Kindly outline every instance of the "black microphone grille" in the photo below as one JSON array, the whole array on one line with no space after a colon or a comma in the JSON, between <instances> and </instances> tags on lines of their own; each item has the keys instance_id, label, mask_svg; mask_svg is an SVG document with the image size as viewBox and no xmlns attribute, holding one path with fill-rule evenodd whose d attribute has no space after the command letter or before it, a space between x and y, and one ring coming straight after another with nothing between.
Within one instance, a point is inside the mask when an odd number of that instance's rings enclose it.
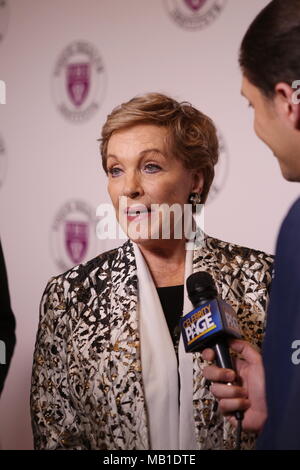
<instances>
[{"instance_id":1,"label":"black microphone grille","mask_svg":"<svg viewBox=\"0 0 300 470\"><path fill-rule=\"evenodd\" d=\"M217 297L217 291L216 286L214 280L211 275L207 272L203 271L198 272L194 273L189 276L186 283L187 287L188 294L191 300L196 298L200 296L201 298L203 297L212 298Z\"/></svg>"}]
</instances>

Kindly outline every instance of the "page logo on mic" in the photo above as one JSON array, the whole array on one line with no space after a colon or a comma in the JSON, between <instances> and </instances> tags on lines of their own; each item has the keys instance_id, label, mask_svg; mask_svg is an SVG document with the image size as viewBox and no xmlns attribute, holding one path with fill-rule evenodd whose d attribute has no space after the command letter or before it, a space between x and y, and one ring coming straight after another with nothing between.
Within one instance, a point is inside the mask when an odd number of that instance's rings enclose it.
<instances>
[{"instance_id":1,"label":"page logo on mic","mask_svg":"<svg viewBox=\"0 0 300 470\"><path fill-rule=\"evenodd\" d=\"M181 318L180 324L183 335L183 340L186 352L190 352L202 350L214 339L228 336L237 338L241 338L242 336L237 317L232 307L220 298L216 298L199 306Z\"/></svg>"},{"instance_id":2,"label":"page logo on mic","mask_svg":"<svg viewBox=\"0 0 300 470\"><path fill-rule=\"evenodd\" d=\"M188 314L183 318L182 323L185 332L187 343L187 347L191 345L198 339L208 334L214 330L218 328L217 322L215 320L214 304L217 304L216 300L208 303L203 306L199 307Z\"/></svg>"}]
</instances>

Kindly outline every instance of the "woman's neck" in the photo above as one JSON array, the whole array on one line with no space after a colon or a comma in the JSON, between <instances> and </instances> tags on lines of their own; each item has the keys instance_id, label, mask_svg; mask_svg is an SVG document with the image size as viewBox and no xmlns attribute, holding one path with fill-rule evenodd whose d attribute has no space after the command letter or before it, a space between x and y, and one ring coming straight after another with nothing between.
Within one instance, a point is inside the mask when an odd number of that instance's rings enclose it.
<instances>
[{"instance_id":1,"label":"woman's neck","mask_svg":"<svg viewBox=\"0 0 300 470\"><path fill-rule=\"evenodd\" d=\"M185 260L186 253L185 246L185 240L166 240L165 243L162 239L161 243L155 245L149 246L143 244L139 244L139 247L147 263L156 287L161 287L179 285L184 284Z\"/></svg>"}]
</instances>

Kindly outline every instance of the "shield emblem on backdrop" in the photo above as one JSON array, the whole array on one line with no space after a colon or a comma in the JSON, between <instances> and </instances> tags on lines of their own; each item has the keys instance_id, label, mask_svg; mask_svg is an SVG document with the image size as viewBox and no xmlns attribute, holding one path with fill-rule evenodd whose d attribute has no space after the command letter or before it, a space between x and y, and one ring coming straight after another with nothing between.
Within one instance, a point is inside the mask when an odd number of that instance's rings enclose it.
<instances>
[{"instance_id":1,"label":"shield emblem on backdrop","mask_svg":"<svg viewBox=\"0 0 300 470\"><path fill-rule=\"evenodd\" d=\"M81 262L84 258L87 252L89 235L89 227L87 222L65 221L65 244L67 252L69 256L73 263L77 264Z\"/></svg>"},{"instance_id":2,"label":"shield emblem on backdrop","mask_svg":"<svg viewBox=\"0 0 300 470\"><path fill-rule=\"evenodd\" d=\"M67 78L67 88L69 97L75 106L80 107L85 100L88 94L90 86L90 63L73 63L68 65L66 70Z\"/></svg>"},{"instance_id":3,"label":"shield emblem on backdrop","mask_svg":"<svg viewBox=\"0 0 300 470\"><path fill-rule=\"evenodd\" d=\"M194 11L196 11L200 9L204 4L208 0L185 0L185 2L189 8L190 8Z\"/></svg>"}]
</instances>

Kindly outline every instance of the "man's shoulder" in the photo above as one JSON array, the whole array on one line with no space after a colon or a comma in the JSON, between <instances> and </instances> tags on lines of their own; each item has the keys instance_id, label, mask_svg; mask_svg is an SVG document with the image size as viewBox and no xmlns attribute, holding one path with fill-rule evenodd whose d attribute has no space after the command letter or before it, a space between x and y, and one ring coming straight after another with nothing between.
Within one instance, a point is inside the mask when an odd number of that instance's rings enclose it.
<instances>
[{"instance_id":1,"label":"man's shoulder","mask_svg":"<svg viewBox=\"0 0 300 470\"><path fill-rule=\"evenodd\" d=\"M284 220L282 225L283 227L290 224L295 224L300 227L300 198L298 198L293 204L289 210Z\"/></svg>"},{"instance_id":2,"label":"man's shoulder","mask_svg":"<svg viewBox=\"0 0 300 470\"><path fill-rule=\"evenodd\" d=\"M279 231L276 250L276 254L283 252L290 252L294 250L296 246L300 246L300 235L299 237L300 229L300 198L298 198L293 204L289 210L282 223Z\"/></svg>"}]
</instances>

